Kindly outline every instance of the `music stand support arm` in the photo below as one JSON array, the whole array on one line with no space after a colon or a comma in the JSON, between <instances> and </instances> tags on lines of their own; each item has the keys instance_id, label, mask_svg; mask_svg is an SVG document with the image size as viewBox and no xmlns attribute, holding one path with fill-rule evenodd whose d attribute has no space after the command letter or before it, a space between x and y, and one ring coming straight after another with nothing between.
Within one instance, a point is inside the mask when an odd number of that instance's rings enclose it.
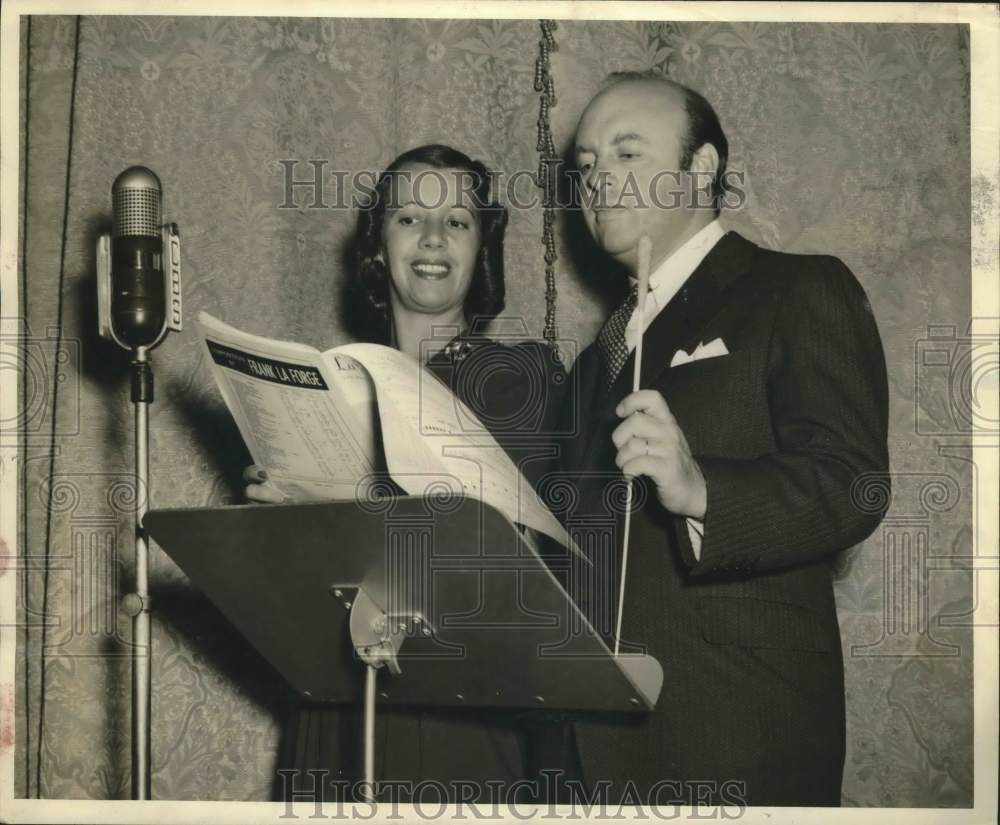
<instances>
[{"instance_id":1,"label":"music stand support arm","mask_svg":"<svg viewBox=\"0 0 1000 825\"><path fill-rule=\"evenodd\" d=\"M366 662L366 672L364 706L364 768L365 792L371 801L375 801L374 758L376 683L378 667Z\"/></svg>"}]
</instances>

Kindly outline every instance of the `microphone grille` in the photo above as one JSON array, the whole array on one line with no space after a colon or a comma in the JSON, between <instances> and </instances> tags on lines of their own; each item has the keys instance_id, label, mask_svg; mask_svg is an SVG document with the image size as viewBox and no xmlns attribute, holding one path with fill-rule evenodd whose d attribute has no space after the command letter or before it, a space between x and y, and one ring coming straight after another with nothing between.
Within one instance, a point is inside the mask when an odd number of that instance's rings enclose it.
<instances>
[{"instance_id":1,"label":"microphone grille","mask_svg":"<svg viewBox=\"0 0 1000 825\"><path fill-rule=\"evenodd\" d=\"M117 177L112 186L113 220L113 237L132 236L159 236L161 224L161 187L159 179L153 171L143 166L133 166L125 170Z\"/></svg>"},{"instance_id":2,"label":"microphone grille","mask_svg":"<svg viewBox=\"0 0 1000 825\"><path fill-rule=\"evenodd\" d=\"M158 236L160 232L160 191L153 189L123 188L113 194L113 237L132 236Z\"/></svg>"}]
</instances>

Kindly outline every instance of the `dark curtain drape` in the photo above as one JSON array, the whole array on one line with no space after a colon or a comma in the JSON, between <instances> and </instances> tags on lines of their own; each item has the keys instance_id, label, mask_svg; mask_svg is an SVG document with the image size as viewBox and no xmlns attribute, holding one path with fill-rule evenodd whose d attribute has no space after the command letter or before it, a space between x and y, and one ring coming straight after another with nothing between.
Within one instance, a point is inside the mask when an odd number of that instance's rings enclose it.
<instances>
[{"instance_id":1,"label":"dark curtain drape","mask_svg":"<svg viewBox=\"0 0 1000 825\"><path fill-rule=\"evenodd\" d=\"M538 21L290 19L43 16L22 20L22 248L19 315L24 319L17 721L17 794L50 798L127 798L129 786L129 625L116 608L132 577L132 421L125 356L96 338L93 247L110 220L110 183L121 169L140 162L156 170L165 185L165 213L182 227L186 318L204 309L244 329L327 347L349 340L339 317L344 245L355 220L349 209L283 209L282 160L299 160L298 177L311 175L307 159L328 159L328 170L377 170L403 149L433 140L450 143L506 173L535 170L538 99L533 87ZM767 246L840 255L865 285L883 336L891 377L893 500L886 523L867 543L839 558L838 596L847 666L848 748L843 795L848 806L966 806L972 802L972 577L957 561L971 553L970 457L946 445L968 430L953 377L916 356L929 347L960 357L970 313L968 32L961 26L625 22L561 22L553 64L558 103L551 113L558 147L565 147L583 105L609 70L656 68L699 89L715 104L731 142L731 168L745 172L748 202L723 222ZM268 799L288 688L154 546L153 785L159 799ZM154 353L158 394L151 415L152 501L159 507L236 502L245 452L220 400L194 335L173 335ZM560 223L558 322L571 350L593 339L614 291L580 256L572 225ZM531 336L541 334L544 305L540 209L513 210L507 241L508 310ZM926 342L929 324L945 328L945 337Z\"/></svg>"}]
</instances>

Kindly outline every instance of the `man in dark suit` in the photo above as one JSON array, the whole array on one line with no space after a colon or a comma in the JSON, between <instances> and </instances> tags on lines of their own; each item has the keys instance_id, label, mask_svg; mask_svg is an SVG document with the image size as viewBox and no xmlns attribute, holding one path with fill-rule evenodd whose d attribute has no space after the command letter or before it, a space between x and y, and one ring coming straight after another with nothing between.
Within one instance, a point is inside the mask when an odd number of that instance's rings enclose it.
<instances>
[{"instance_id":1,"label":"man in dark suit","mask_svg":"<svg viewBox=\"0 0 1000 825\"><path fill-rule=\"evenodd\" d=\"M632 293L574 365L580 394L579 431L563 451L566 472L579 484L578 508L567 519L581 546L603 546L580 536L608 507L607 484L637 478L624 602L623 650L640 646L664 667L664 684L657 708L649 714L588 717L573 724L578 764L591 794L610 791L611 801L664 803L838 806L845 748L845 709L842 656L830 565L835 554L872 534L883 512L858 491L887 470L887 379L880 340L864 290L837 258L768 251L718 226L717 211L667 191L707 176L720 197L728 147L716 115L702 96L662 78L625 75L600 92L584 110L576 136L576 159L584 196L583 216L597 244L636 279L642 235L652 242L650 288L641 319ZM610 639L617 602L622 520L618 512L612 552L573 575L570 587L581 608ZM644 335L640 391L630 394L636 343Z\"/></svg>"}]
</instances>

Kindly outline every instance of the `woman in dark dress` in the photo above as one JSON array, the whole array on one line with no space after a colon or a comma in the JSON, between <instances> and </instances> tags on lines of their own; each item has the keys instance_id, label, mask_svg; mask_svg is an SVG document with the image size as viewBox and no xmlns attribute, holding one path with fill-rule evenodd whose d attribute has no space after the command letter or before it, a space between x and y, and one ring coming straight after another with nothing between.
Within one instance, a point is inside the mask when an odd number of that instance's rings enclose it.
<instances>
[{"instance_id":1,"label":"woman in dark dress","mask_svg":"<svg viewBox=\"0 0 1000 825\"><path fill-rule=\"evenodd\" d=\"M482 330L504 307L503 237L507 221L507 211L491 198L489 170L462 153L440 144L413 149L396 158L377 182L371 203L360 211L353 273L347 291L350 323L360 340L393 346L423 364L477 415L532 484L542 477L547 465L545 435L556 414L565 376L557 357L546 345L530 342L509 346L486 337ZM532 776L526 731L517 714L486 709L380 707L376 715L376 778L410 783L394 799L410 802L413 787L430 803L455 798L455 782L476 783L479 801L507 801L507 787ZM343 784L361 780L361 712L356 707L311 705L296 709L279 761L282 767L296 769L295 788L313 788L308 770L327 770L324 800L345 799ZM281 501L284 497L253 468L247 469L247 496L253 501ZM285 795L293 790L286 777Z\"/></svg>"}]
</instances>

